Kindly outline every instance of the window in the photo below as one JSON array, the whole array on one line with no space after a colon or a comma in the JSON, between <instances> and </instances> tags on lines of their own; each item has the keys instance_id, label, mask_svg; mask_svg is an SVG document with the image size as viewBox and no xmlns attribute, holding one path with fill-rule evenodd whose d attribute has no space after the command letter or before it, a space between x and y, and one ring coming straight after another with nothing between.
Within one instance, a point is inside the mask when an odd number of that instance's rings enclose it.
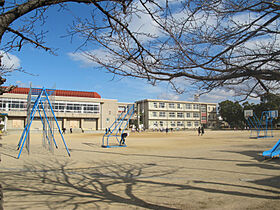
<instances>
[{"instance_id":1,"label":"window","mask_svg":"<svg viewBox=\"0 0 280 210\"><path fill-rule=\"evenodd\" d=\"M198 114L200 113L194 112L193 115L194 118L199 118L200 115Z\"/></svg>"},{"instance_id":2,"label":"window","mask_svg":"<svg viewBox=\"0 0 280 210\"><path fill-rule=\"evenodd\" d=\"M192 126L192 122L188 121L187 123L187 127L191 127Z\"/></svg>"},{"instance_id":3,"label":"window","mask_svg":"<svg viewBox=\"0 0 280 210\"><path fill-rule=\"evenodd\" d=\"M98 114L99 112L99 105L95 104L97 105L83 104L83 112L86 113L93 113ZM111 111L109 111L109 115L111 115Z\"/></svg>"},{"instance_id":4,"label":"window","mask_svg":"<svg viewBox=\"0 0 280 210\"><path fill-rule=\"evenodd\" d=\"M158 122L156 120L153 124L154 127L158 127Z\"/></svg>"},{"instance_id":5,"label":"window","mask_svg":"<svg viewBox=\"0 0 280 210\"><path fill-rule=\"evenodd\" d=\"M175 108L175 104L173 103L169 103L169 107L170 109L174 109Z\"/></svg>"},{"instance_id":6,"label":"window","mask_svg":"<svg viewBox=\"0 0 280 210\"><path fill-rule=\"evenodd\" d=\"M184 126L184 125L182 121L177 121L177 125L178 127L181 126L179 127L183 126Z\"/></svg>"},{"instance_id":7,"label":"window","mask_svg":"<svg viewBox=\"0 0 280 210\"><path fill-rule=\"evenodd\" d=\"M159 112L159 117L165 117L165 115L166 117L165 112Z\"/></svg>"},{"instance_id":8,"label":"window","mask_svg":"<svg viewBox=\"0 0 280 210\"><path fill-rule=\"evenodd\" d=\"M58 103L58 111L63 111L64 112L66 105L63 103Z\"/></svg>"},{"instance_id":9,"label":"window","mask_svg":"<svg viewBox=\"0 0 280 210\"><path fill-rule=\"evenodd\" d=\"M184 113L180 112L177 113L177 118L184 118Z\"/></svg>"},{"instance_id":10,"label":"window","mask_svg":"<svg viewBox=\"0 0 280 210\"><path fill-rule=\"evenodd\" d=\"M152 112L152 116L155 117L157 117L157 112Z\"/></svg>"},{"instance_id":11,"label":"window","mask_svg":"<svg viewBox=\"0 0 280 210\"><path fill-rule=\"evenodd\" d=\"M199 104L193 104L193 109L194 109L198 110L199 108Z\"/></svg>"},{"instance_id":12,"label":"window","mask_svg":"<svg viewBox=\"0 0 280 210\"><path fill-rule=\"evenodd\" d=\"M160 121L160 126L163 127L163 121Z\"/></svg>"},{"instance_id":13,"label":"window","mask_svg":"<svg viewBox=\"0 0 280 210\"><path fill-rule=\"evenodd\" d=\"M175 117L175 113L174 112L170 112L169 115L170 118L174 118Z\"/></svg>"},{"instance_id":14,"label":"window","mask_svg":"<svg viewBox=\"0 0 280 210\"><path fill-rule=\"evenodd\" d=\"M175 127L176 125L175 121L171 121L170 123L171 127Z\"/></svg>"},{"instance_id":15,"label":"window","mask_svg":"<svg viewBox=\"0 0 280 210\"><path fill-rule=\"evenodd\" d=\"M165 103L161 102L159 104L159 108L165 108Z\"/></svg>"},{"instance_id":16,"label":"window","mask_svg":"<svg viewBox=\"0 0 280 210\"><path fill-rule=\"evenodd\" d=\"M158 104L155 102L153 103L154 107L154 108L158 108Z\"/></svg>"},{"instance_id":17,"label":"window","mask_svg":"<svg viewBox=\"0 0 280 210\"><path fill-rule=\"evenodd\" d=\"M186 109L192 109L192 104L186 104Z\"/></svg>"},{"instance_id":18,"label":"window","mask_svg":"<svg viewBox=\"0 0 280 210\"><path fill-rule=\"evenodd\" d=\"M194 124L195 127L198 127L199 126L199 122L195 121Z\"/></svg>"},{"instance_id":19,"label":"window","mask_svg":"<svg viewBox=\"0 0 280 210\"><path fill-rule=\"evenodd\" d=\"M177 104L177 109L181 109L181 107L182 109L181 104Z\"/></svg>"},{"instance_id":20,"label":"window","mask_svg":"<svg viewBox=\"0 0 280 210\"><path fill-rule=\"evenodd\" d=\"M206 112L206 107L207 106L203 105L201 107L201 112Z\"/></svg>"},{"instance_id":21,"label":"window","mask_svg":"<svg viewBox=\"0 0 280 210\"><path fill-rule=\"evenodd\" d=\"M80 104L74 104L74 108L75 112L81 112L82 107L81 106Z\"/></svg>"},{"instance_id":22,"label":"window","mask_svg":"<svg viewBox=\"0 0 280 210\"><path fill-rule=\"evenodd\" d=\"M5 110L6 105L5 101L2 101L1 99L0 104L0 109Z\"/></svg>"},{"instance_id":23,"label":"window","mask_svg":"<svg viewBox=\"0 0 280 210\"><path fill-rule=\"evenodd\" d=\"M118 106L118 112L125 112L126 110L126 106Z\"/></svg>"},{"instance_id":24,"label":"window","mask_svg":"<svg viewBox=\"0 0 280 210\"><path fill-rule=\"evenodd\" d=\"M201 120L202 119L203 120L207 120L206 116L202 116Z\"/></svg>"},{"instance_id":25,"label":"window","mask_svg":"<svg viewBox=\"0 0 280 210\"><path fill-rule=\"evenodd\" d=\"M191 113L187 112L186 114L186 118L191 118Z\"/></svg>"}]
</instances>

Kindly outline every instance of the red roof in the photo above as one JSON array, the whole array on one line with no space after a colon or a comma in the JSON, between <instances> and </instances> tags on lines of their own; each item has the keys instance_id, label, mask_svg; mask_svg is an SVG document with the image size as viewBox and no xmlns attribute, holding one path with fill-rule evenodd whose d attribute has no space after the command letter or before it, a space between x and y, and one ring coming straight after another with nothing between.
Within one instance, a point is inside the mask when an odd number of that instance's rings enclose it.
<instances>
[{"instance_id":1,"label":"red roof","mask_svg":"<svg viewBox=\"0 0 280 210\"><path fill-rule=\"evenodd\" d=\"M77 91L61 90L55 90L55 96L61 96L74 97L78 97L95 98L101 98L101 97L98 93L94 92L81 91ZM17 87L7 93L20 94L28 94L30 88L27 88Z\"/></svg>"}]
</instances>

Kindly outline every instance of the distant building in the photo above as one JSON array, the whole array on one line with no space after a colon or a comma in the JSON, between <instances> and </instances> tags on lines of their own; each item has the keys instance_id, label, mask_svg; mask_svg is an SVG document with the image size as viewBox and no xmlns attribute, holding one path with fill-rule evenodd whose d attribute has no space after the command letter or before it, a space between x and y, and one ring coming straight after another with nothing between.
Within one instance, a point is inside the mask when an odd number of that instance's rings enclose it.
<instances>
[{"instance_id":1,"label":"distant building","mask_svg":"<svg viewBox=\"0 0 280 210\"><path fill-rule=\"evenodd\" d=\"M108 129L122 112L126 112L129 105L136 104L135 114L130 120L129 126L136 128L155 129L162 128L187 129L196 128L202 125L209 128L213 128L217 126L217 115L216 110L217 104L213 103L178 101L149 99L141 100L134 103L123 103L119 102L115 99L103 99L97 92L81 91L55 90L55 94L52 106L59 124L60 128L65 128L67 133L71 127L74 132L88 132ZM4 130L11 131L22 131L26 124L27 108L27 96L30 88L15 88L15 89L0 96L0 114L3 118L2 122ZM38 131L42 130L42 123L39 115L37 112L31 126L31 131Z\"/></svg>"},{"instance_id":2,"label":"distant building","mask_svg":"<svg viewBox=\"0 0 280 210\"><path fill-rule=\"evenodd\" d=\"M71 127L74 132L104 130L110 126L115 120L119 114L129 103L120 103L115 99L102 99L100 95L95 92L79 91L55 90L55 95L53 104L53 108L60 127L61 128L65 128L69 131ZM27 102L27 96L30 88L15 88L15 89L0 96L0 111L3 116L4 114L5 130L12 131L21 130L25 127L27 114L26 110ZM40 117L37 112L31 126L31 131L42 130L42 125Z\"/></svg>"},{"instance_id":3,"label":"distant building","mask_svg":"<svg viewBox=\"0 0 280 210\"><path fill-rule=\"evenodd\" d=\"M182 101L162 100L148 99L135 102L137 106L138 122L139 125L143 125L145 129L158 129L162 128L187 129L191 129L196 128L200 126L204 126L206 128L215 128L217 125L217 104L213 103L194 102Z\"/></svg>"}]
</instances>

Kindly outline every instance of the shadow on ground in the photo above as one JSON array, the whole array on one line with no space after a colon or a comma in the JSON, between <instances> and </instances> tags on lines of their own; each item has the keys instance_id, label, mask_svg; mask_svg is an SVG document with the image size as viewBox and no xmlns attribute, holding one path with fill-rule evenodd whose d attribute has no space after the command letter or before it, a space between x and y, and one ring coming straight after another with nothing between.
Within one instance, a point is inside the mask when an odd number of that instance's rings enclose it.
<instances>
[{"instance_id":1,"label":"shadow on ground","mask_svg":"<svg viewBox=\"0 0 280 210\"><path fill-rule=\"evenodd\" d=\"M252 198L271 199L279 199L279 195L280 191L249 186L229 183L213 182L197 180L190 182L179 184L167 178L172 176L180 169L175 166L171 167L160 167L155 164L119 164L112 162L92 162L89 164L95 167L77 168L74 167L75 163L70 161L57 162L53 162L26 164L22 170L18 171L4 171L0 172L0 177L3 182L4 192L8 194L9 200L14 209L27 209L31 206L38 209L45 207L52 209L75 209L88 207L97 209L102 208L109 208L113 205L135 208L160 209L186 209L197 204L184 202L172 203L168 191L179 196L188 195L188 191L202 192Z\"/></svg>"}]
</instances>

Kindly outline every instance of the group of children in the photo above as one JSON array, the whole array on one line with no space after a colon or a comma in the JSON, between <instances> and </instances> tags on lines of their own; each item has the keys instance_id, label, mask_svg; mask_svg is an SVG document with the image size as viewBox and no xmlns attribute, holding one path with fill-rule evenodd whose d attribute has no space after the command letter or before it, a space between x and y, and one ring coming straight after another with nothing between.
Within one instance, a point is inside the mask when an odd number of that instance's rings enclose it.
<instances>
[{"instance_id":1,"label":"group of children","mask_svg":"<svg viewBox=\"0 0 280 210\"><path fill-rule=\"evenodd\" d=\"M201 137L204 133L204 127L198 127L198 136L200 136L201 134Z\"/></svg>"}]
</instances>

